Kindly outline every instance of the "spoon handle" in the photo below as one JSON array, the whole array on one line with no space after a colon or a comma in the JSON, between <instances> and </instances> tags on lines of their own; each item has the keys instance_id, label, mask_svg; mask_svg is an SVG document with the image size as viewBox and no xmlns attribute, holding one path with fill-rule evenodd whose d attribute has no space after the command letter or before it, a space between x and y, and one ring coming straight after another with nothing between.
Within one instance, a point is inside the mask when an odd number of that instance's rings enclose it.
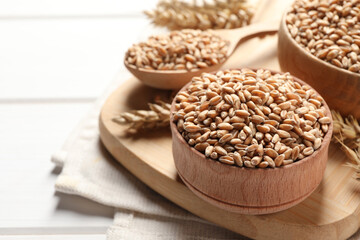
<instances>
[{"instance_id":1,"label":"spoon handle","mask_svg":"<svg viewBox=\"0 0 360 240\"><path fill-rule=\"evenodd\" d=\"M249 25L238 29L226 30L216 30L216 33L220 35L221 37L230 41L230 42L228 53L228 57L232 54L234 50L241 41L245 39L254 37L263 36L269 34L274 34L278 32L279 26L279 21L272 21L268 22L263 22Z\"/></svg>"}]
</instances>

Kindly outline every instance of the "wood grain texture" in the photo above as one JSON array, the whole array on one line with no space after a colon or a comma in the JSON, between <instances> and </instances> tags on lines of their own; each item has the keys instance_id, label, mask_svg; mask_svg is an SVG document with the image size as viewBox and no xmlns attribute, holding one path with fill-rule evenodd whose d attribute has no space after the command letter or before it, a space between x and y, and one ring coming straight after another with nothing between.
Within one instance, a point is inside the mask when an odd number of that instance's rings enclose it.
<instances>
[{"instance_id":1,"label":"wood grain texture","mask_svg":"<svg viewBox=\"0 0 360 240\"><path fill-rule=\"evenodd\" d=\"M282 71L290 73L304 80L315 88L324 98L330 107L339 111L342 115L347 115L351 114L360 119L360 74L354 73L344 69L335 66L319 59L306 51L300 46L296 42L291 36L286 26L285 19L284 17L281 22L279 31L278 52L279 63Z\"/></svg>"},{"instance_id":2,"label":"wood grain texture","mask_svg":"<svg viewBox=\"0 0 360 240\"><path fill-rule=\"evenodd\" d=\"M120 126L110 120L121 112L133 109L146 109L146 103L153 100L154 96L168 97L169 92L149 88L134 79L130 79L111 95L103 107L100 117L100 131L102 141L111 154L124 166L137 177L153 189L176 204L201 217L233 231L252 238L263 239L346 239L359 229L360 206L360 183L353 178L353 170L345 166L346 158L336 145L330 143L329 152L329 157L323 179L315 191L301 203L281 212L265 215L254 216L230 212L214 206L198 197L183 184L177 173L172 154L172 145L170 129L161 129L154 132L144 132L137 135L127 135L125 127Z\"/></svg>"},{"instance_id":3,"label":"wood grain texture","mask_svg":"<svg viewBox=\"0 0 360 240\"><path fill-rule=\"evenodd\" d=\"M205 157L205 155L190 147L178 131L175 123L171 121L170 125L172 134L173 149L173 155L176 167L179 175L187 186L197 195L203 199L225 210L239 213L250 214L264 214L276 212L286 209L299 203L312 193L320 183L324 173L328 156L328 148L331 140L332 130L332 123L324 139L321 148L316 151L310 156L294 163L280 168L255 169L241 168L224 164ZM330 108L325 104L327 111L326 115L331 118ZM303 85L306 83L294 77L294 81ZM175 109L175 99L171 107L172 113ZM180 91L184 90L188 87L189 83Z\"/></svg>"}]
</instances>

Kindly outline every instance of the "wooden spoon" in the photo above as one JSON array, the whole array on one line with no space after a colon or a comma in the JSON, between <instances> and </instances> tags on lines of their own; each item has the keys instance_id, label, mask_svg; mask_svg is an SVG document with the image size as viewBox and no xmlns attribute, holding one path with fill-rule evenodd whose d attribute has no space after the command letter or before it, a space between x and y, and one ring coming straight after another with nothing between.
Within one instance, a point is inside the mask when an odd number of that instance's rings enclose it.
<instances>
[{"instance_id":1,"label":"wooden spoon","mask_svg":"<svg viewBox=\"0 0 360 240\"><path fill-rule=\"evenodd\" d=\"M125 67L136 77L145 84L152 87L162 89L180 89L194 77L199 75L203 72L213 72L221 68L225 61L219 64L211 66L207 68L199 69L198 71L176 70L157 70L139 69L132 65L128 65L124 60ZM236 29L224 30L215 30L214 33L217 34L222 38L229 41L230 43L227 55L227 59L231 56L234 51L239 43L243 40L252 37L263 36L267 34L273 34L277 32L279 27L279 21L272 21L274 22L252 24L241 28Z\"/></svg>"}]
</instances>

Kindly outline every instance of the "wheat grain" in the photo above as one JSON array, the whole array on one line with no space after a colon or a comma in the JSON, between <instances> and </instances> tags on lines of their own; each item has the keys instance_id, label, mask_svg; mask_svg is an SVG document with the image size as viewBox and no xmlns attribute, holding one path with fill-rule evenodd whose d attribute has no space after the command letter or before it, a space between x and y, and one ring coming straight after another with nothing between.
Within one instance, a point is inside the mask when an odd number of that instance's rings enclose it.
<instances>
[{"instance_id":1,"label":"wheat grain","mask_svg":"<svg viewBox=\"0 0 360 240\"><path fill-rule=\"evenodd\" d=\"M217 35L210 31L206 31L186 29L179 31L174 31L162 35L150 36L147 41L136 44L129 48L125 55L125 63L135 68L153 70L181 70L196 71L203 68L224 62L226 58L229 42L222 39Z\"/></svg>"}]
</instances>

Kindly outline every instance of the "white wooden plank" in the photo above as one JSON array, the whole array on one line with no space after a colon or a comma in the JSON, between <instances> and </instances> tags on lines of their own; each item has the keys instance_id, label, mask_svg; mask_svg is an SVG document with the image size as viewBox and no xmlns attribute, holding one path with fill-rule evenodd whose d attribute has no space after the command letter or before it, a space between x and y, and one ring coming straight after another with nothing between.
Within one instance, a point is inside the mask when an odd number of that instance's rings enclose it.
<instances>
[{"instance_id":1,"label":"white wooden plank","mask_svg":"<svg viewBox=\"0 0 360 240\"><path fill-rule=\"evenodd\" d=\"M86 234L90 233L103 234L112 222L113 214L113 208L107 207L79 197L62 194L55 194L54 187L55 180L57 175L53 165L50 161L51 154L62 145L71 130L85 113L89 110L91 103L62 103L54 104L40 103L38 104L0 104L0 174L1 178L0 185L0 234L74 234L79 233Z\"/></svg>"},{"instance_id":2,"label":"white wooden plank","mask_svg":"<svg viewBox=\"0 0 360 240\"><path fill-rule=\"evenodd\" d=\"M62 235L15 235L17 236L11 235L6 235L0 236L0 240L105 240L106 238L105 234L100 234L88 235L90 234L82 235L84 234L78 235L64 235L60 234Z\"/></svg>"},{"instance_id":3,"label":"white wooden plank","mask_svg":"<svg viewBox=\"0 0 360 240\"><path fill-rule=\"evenodd\" d=\"M123 19L94 19L60 20L56 19L48 20L28 20L0 21L0 30L1 34L0 43L0 99L23 98L27 99L52 98L94 98L98 96L112 79L119 69L124 69L123 62L125 51L135 42L139 41L144 34L149 33L149 22L144 18L125 18Z\"/></svg>"},{"instance_id":4,"label":"white wooden plank","mask_svg":"<svg viewBox=\"0 0 360 240\"><path fill-rule=\"evenodd\" d=\"M156 4L157 0L134 0L130 1L112 0L54 0L50 1L46 0L10 0L12 1L0 0L0 18L9 17L17 17L22 16L35 17L44 16L48 17L65 16L93 16L116 15L134 15L132 14L140 15L143 10L148 9L152 9Z\"/></svg>"}]
</instances>

